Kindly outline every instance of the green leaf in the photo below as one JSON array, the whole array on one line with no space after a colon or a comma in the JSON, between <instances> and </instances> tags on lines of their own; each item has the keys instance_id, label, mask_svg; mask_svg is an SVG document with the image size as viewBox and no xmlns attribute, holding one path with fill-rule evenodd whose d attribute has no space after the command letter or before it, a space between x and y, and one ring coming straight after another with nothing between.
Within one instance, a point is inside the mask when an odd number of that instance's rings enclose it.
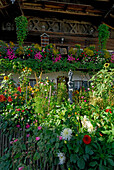
<instances>
[{"instance_id":1,"label":"green leaf","mask_svg":"<svg viewBox=\"0 0 114 170\"><path fill-rule=\"evenodd\" d=\"M35 152L33 159L36 160L38 160L40 158L40 154L37 152Z\"/></svg>"},{"instance_id":2,"label":"green leaf","mask_svg":"<svg viewBox=\"0 0 114 170\"><path fill-rule=\"evenodd\" d=\"M76 153L78 153L79 149L79 147L76 147L75 150Z\"/></svg>"},{"instance_id":3,"label":"green leaf","mask_svg":"<svg viewBox=\"0 0 114 170\"><path fill-rule=\"evenodd\" d=\"M85 167L85 161L82 159L84 158L80 158L77 162L77 164L80 169L84 169Z\"/></svg>"},{"instance_id":4,"label":"green leaf","mask_svg":"<svg viewBox=\"0 0 114 170\"><path fill-rule=\"evenodd\" d=\"M95 160L93 163L92 161L89 165L93 167L97 165L97 162Z\"/></svg>"},{"instance_id":5,"label":"green leaf","mask_svg":"<svg viewBox=\"0 0 114 170\"><path fill-rule=\"evenodd\" d=\"M77 159L77 155L75 154L71 154L70 157L70 161L74 163L76 163Z\"/></svg>"},{"instance_id":6,"label":"green leaf","mask_svg":"<svg viewBox=\"0 0 114 170\"><path fill-rule=\"evenodd\" d=\"M14 156L14 160L15 159L19 158L22 154L23 153L18 153Z\"/></svg>"},{"instance_id":7,"label":"green leaf","mask_svg":"<svg viewBox=\"0 0 114 170\"><path fill-rule=\"evenodd\" d=\"M85 149L85 153L88 154L90 153L91 149L92 148L88 145L86 145Z\"/></svg>"},{"instance_id":8,"label":"green leaf","mask_svg":"<svg viewBox=\"0 0 114 170\"><path fill-rule=\"evenodd\" d=\"M114 161L112 159L108 158L107 160L111 166L114 166Z\"/></svg>"}]
</instances>

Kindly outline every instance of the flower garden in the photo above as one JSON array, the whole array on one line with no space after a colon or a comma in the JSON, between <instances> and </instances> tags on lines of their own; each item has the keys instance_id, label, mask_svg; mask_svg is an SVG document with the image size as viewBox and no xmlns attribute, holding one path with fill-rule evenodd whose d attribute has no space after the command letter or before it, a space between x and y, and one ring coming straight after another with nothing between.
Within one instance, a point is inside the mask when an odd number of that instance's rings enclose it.
<instances>
[{"instance_id":1,"label":"flower garden","mask_svg":"<svg viewBox=\"0 0 114 170\"><path fill-rule=\"evenodd\" d=\"M5 140L7 139L7 147L4 148L5 141L1 145L2 154L0 158L0 170L41 170L45 169L78 170L82 169L87 170L113 170L114 164L114 138L113 116L114 114L114 55L112 55L106 50L96 50L93 45L82 49L80 45L76 45L75 48L71 48L67 57L61 56L58 50L51 44L42 49L38 44L33 44L30 46L17 46L12 42L6 43L0 40L0 71L2 76L4 77L0 87L0 122L1 142L3 135ZM91 85L86 90L83 86L78 90L73 91L73 105L68 100L68 91L66 86L63 82L59 83L57 89L53 82L47 78L42 81L42 72L65 71L80 69L88 69L88 72L92 70L97 72L91 77ZM31 88L29 81L29 76L33 72L37 73L35 86ZM12 72L20 72L19 81L19 86L14 81ZM3 75L7 72L11 72L9 75Z\"/></svg>"}]
</instances>

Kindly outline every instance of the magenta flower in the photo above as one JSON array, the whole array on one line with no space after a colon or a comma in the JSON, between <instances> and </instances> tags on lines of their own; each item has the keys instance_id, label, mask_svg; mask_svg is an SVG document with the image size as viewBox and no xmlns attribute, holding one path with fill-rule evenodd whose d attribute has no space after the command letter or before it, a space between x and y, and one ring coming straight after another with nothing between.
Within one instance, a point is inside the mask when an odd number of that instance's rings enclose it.
<instances>
[{"instance_id":1,"label":"magenta flower","mask_svg":"<svg viewBox=\"0 0 114 170\"><path fill-rule=\"evenodd\" d=\"M28 123L26 126L27 130L30 126Z\"/></svg>"},{"instance_id":2,"label":"magenta flower","mask_svg":"<svg viewBox=\"0 0 114 170\"><path fill-rule=\"evenodd\" d=\"M63 139L62 136L59 136L59 140L62 140Z\"/></svg>"},{"instance_id":3,"label":"magenta flower","mask_svg":"<svg viewBox=\"0 0 114 170\"><path fill-rule=\"evenodd\" d=\"M40 58L44 57L39 53L41 52L39 52L34 55L35 59L39 59L41 61L43 60Z\"/></svg>"},{"instance_id":4,"label":"magenta flower","mask_svg":"<svg viewBox=\"0 0 114 170\"><path fill-rule=\"evenodd\" d=\"M15 126L18 128L21 126L19 124Z\"/></svg>"},{"instance_id":5,"label":"magenta flower","mask_svg":"<svg viewBox=\"0 0 114 170\"><path fill-rule=\"evenodd\" d=\"M23 170L25 168L23 167L19 167L18 170Z\"/></svg>"},{"instance_id":6,"label":"magenta flower","mask_svg":"<svg viewBox=\"0 0 114 170\"><path fill-rule=\"evenodd\" d=\"M19 139L15 139L14 142L17 142L18 140Z\"/></svg>"},{"instance_id":7,"label":"magenta flower","mask_svg":"<svg viewBox=\"0 0 114 170\"><path fill-rule=\"evenodd\" d=\"M74 59L73 57L68 55L68 59L66 60L71 61L75 61L75 57Z\"/></svg>"},{"instance_id":8,"label":"magenta flower","mask_svg":"<svg viewBox=\"0 0 114 170\"><path fill-rule=\"evenodd\" d=\"M83 99L84 97L85 96L80 97Z\"/></svg>"},{"instance_id":9,"label":"magenta flower","mask_svg":"<svg viewBox=\"0 0 114 170\"><path fill-rule=\"evenodd\" d=\"M21 111L24 112L24 110Z\"/></svg>"},{"instance_id":10,"label":"magenta flower","mask_svg":"<svg viewBox=\"0 0 114 170\"><path fill-rule=\"evenodd\" d=\"M38 130L41 130L43 128L40 126L38 126Z\"/></svg>"},{"instance_id":11,"label":"magenta flower","mask_svg":"<svg viewBox=\"0 0 114 170\"><path fill-rule=\"evenodd\" d=\"M26 137L29 137L30 135L31 134L27 134Z\"/></svg>"},{"instance_id":12,"label":"magenta flower","mask_svg":"<svg viewBox=\"0 0 114 170\"><path fill-rule=\"evenodd\" d=\"M40 137L36 137L36 141L40 140Z\"/></svg>"},{"instance_id":13,"label":"magenta flower","mask_svg":"<svg viewBox=\"0 0 114 170\"><path fill-rule=\"evenodd\" d=\"M10 141L10 144L13 144L13 141Z\"/></svg>"},{"instance_id":14,"label":"magenta flower","mask_svg":"<svg viewBox=\"0 0 114 170\"><path fill-rule=\"evenodd\" d=\"M86 100L83 101L86 102Z\"/></svg>"}]
</instances>

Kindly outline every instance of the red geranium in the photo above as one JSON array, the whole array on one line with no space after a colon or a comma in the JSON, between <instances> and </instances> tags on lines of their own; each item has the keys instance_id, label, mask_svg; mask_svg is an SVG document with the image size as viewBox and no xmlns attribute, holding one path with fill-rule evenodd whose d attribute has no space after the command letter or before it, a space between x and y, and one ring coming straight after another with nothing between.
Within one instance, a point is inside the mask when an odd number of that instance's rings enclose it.
<instances>
[{"instance_id":1,"label":"red geranium","mask_svg":"<svg viewBox=\"0 0 114 170\"><path fill-rule=\"evenodd\" d=\"M0 95L0 102L2 102L6 101L6 99L4 95Z\"/></svg>"},{"instance_id":2,"label":"red geranium","mask_svg":"<svg viewBox=\"0 0 114 170\"><path fill-rule=\"evenodd\" d=\"M13 101L10 95L8 98L8 102L12 102Z\"/></svg>"},{"instance_id":3,"label":"red geranium","mask_svg":"<svg viewBox=\"0 0 114 170\"><path fill-rule=\"evenodd\" d=\"M20 93L21 93L21 87L20 86L17 88Z\"/></svg>"},{"instance_id":4,"label":"red geranium","mask_svg":"<svg viewBox=\"0 0 114 170\"><path fill-rule=\"evenodd\" d=\"M91 142L91 137L89 135L85 135L83 139L83 142L86 144L90 144Z\"/></svg>"},{"instance_id":5,"label":"red geranium","mask_svg":"<svg viewBox=\"0 0 114 170\"><path fill-rule=\"evenodd\" d=\"M109 112L112 113L111 110L112 109L106 109L105 112Z\"/></svg>"}]
</instances>

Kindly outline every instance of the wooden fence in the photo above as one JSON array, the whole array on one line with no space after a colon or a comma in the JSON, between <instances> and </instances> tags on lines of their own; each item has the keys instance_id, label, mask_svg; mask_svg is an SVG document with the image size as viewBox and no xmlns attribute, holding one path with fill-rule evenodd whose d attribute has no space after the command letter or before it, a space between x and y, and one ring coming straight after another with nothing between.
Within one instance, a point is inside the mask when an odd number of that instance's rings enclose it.
<instances>
[{"instance_id":1,"label":"wooden fence","mask_svg":"<svg viewBox=\"0 0 114 170\"><path fill-rule=\"evenodd\" d=\"M14 132L16 131L12 132L8 132L8 135L3 132L5 130L1 129L1 120L0 122L0 157L4 156L7 152L11 145L10 142L12 139L12 138L16 138L16 139L21 137L24 136L25 132L25 129L20 130L22 131ZM35 161L35 165L33 165L35 166L31 165L32 166L32 170L59 170L63 170L63 168L61 169L61 168L58 164L56 167L53 163L51 166L50 168L50 166L47 162L46 165L44 161L45 167L41 168L43 167L40 166L41 160L40 158L39 160ZM30 165L31 164L29 157L26 162L26 165ZM27 140L27 137L24 142L25 144ZM64 169L65 170L65 167Z\"/></svg>"}]
</instances>

